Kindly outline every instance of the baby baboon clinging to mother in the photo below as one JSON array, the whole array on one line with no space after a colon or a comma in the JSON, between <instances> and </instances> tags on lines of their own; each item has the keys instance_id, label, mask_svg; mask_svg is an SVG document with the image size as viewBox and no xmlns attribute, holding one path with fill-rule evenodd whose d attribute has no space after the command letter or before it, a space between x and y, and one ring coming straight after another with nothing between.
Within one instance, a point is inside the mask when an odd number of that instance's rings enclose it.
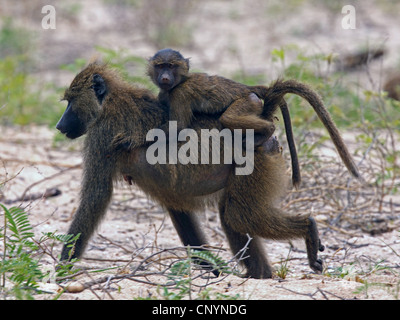
<instances>
[{"instance_id":1,"label":"baby baboon clinging to mother","mask_svg":"<svg viewBox=\"0 0 400 320\"><path fill-rule=\"evenodd\" d=\"M161 90L159 94L159 101L169 106L169 121L177 121L179 130L190 126L197 112L215 115L219 115L221 123L227 128L232 129L254 129L255 133L259 133L267 136L271 136L275 129L273 123L260 117L262 110L262 104L258 97L245 86L232 80L217 76L210 76L204 73L189 73L189 59L185 59L179 52L171 49L163 49L156 53L149 61L147 72L151 79ZM188 104L181 104L186 100Z\"/></svg>"},{"instance_id":2,"label":"baby baboon clinging to mother","mask_svg":"<svg viewBox=\"0 0 400 320\"><path fill-rule=\"evenodd\" d=\"M162 49L149 59L147 72L151 79L160 89L159 101L169 107L169 121L177 121L179 129L190 127L192 122L198 113L204 113L219 116L220 123L225 127L231 129L253 129L255 136L254 146L257 146L270 137L275 129L272 115L269 119L260 117L263 111L262 102L256 94L260 87L250 87L220 76L210 76L204 73L189 73L189 59L184 58L179 52L171 49ZM285 126L287 139L292 159L292 184L297 187L300 183L301 177L291 125L290 115L287 109L286 103L282 97L280 104Z\"/></svg>"},{"instance_id":3,"label":"baby baboon clinging to mother","mask_svg":"<svg viewBox=\"0 0 400 320\"><path fill-rule=\"evenodd\" d=\"M294 80L284 81L277 81L269 87L263 86L247 86L220 76L211 76L204 73L195 73L189 72L189 60L183 57L178 51L170 49L159 50L148 62L148 74L154 83L160 88L159 101L169 107L169 120L177 120L179 129L189 127L199 114L209 114L218 116L222 125L230 129L254 129L256 134L261 133L268 138L274 130L273 120L276 109L280 107L283 115L288 143L292 158L293 183L296 187L300 182L300 173L292 131L290 118L286 103L283 98L286 93L293 93L302 97L309 102L328 131L341 157L349 171L356 177L361 177L334 123L319 96L307 86ZM265 100L263 108L258 98Z\"/></svg>"},{"instance_id":4,"label":"baby baboon clinging to mother","mask_svg":"<svg viewBox=\"0 0 400 320\"><path fill-rule=\"evenodd\" d=\"M196 211L203 210L209 199L218 199L221 221L234 255L245 246L248 240L246 232L253 238L246 253L248 257L243 262L247 270L246 276L257 278L268 278L272 276L272 269L262 247L260 237L275 239L285 239L304 238L306 243L309 265L316 272L322 272L322 262L318 257L318 250L322 250L315 221L308 215L291 216L276 207L276 202L286 189L286 168L276 140L271 138L261 145L255 153L254 172L243 179L233 174L234 164L149 164L146 158L147 142L145 137L148 131L162 126L168 120L168 110L148 91L129 84L121 79L117 74L106 65L99 63L91 63L75 77L70 86L65 92L64 99L68 101L67 108L57 125L57 129L71 138L76 138L86 133L83 151L83 177L79 205L68 233L76 235L81 234L76 244L72 257L81 256L89 240L105 213L112 197L114 181L127 176L150 197L166 208L184 245L199 246L207 243L196 217ZM199 114L192 126L197 132L203 129L223 128L216 115ZM130 152L122 152L114 148L115 136L128 136L134 146ZM63 247L61 259L69 259L69 248ZM223 155L224 147L222 142L220 146Z\"/></svg>"}]
</instances>

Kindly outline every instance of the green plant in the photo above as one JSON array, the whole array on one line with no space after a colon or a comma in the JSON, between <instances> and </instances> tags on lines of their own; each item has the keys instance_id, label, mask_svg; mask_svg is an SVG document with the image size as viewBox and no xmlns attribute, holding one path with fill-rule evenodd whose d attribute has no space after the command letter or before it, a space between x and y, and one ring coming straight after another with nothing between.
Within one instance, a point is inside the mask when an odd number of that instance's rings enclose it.
<instances>
[{"instance_id":1,"label":"green plant","mask_svg":"<svg viewBox=\"0 0 400 320\"><path fill-rule=\"evenodd\" d=\"M20 66L21 62L24 58L21 56L8 56L0 60L0 117L2 123L12 123L21 125L25 125L29 123L52 124L56 123L61 114L57 107L57 100L54 94L41 95L43 90L48 89L44 84L40 89L35 87L35 79L27 74Z\"/></svg>"},{"instance_id":2,"label":"green plant","mask_svg":"<svg viewBox=\"0 0 400 320\"><path fill-rule=\"evenodd\" d=\"M400 286L399 288L399 283L393 287L391 284L375 282L363 281L363 284L354 291L355 294L359 294L363 293L367 299L369 296L370 289L375 288L385 289L389 292L391 292L394 298L398 300L399 298L399 292Z\"/></svg>"},{"instance_id":3,"label":"green plant","mask_svg":"<svg viewBox=\"0 0 400 320\"><path fill-rule=\"evenodd\" d=\"M187 252L187 258L181 259L172 263L168 269L166 275L168 280L165 286L158 286L157 293L163 298L169 300L180 300L188 298L193 299L192 295L193 287L199 288L199 286L192 283L200 276L193 273L196 268L192 268L192 266L198 264L200 261L209 264L211 268L225 274L236 274L236 271L229 267L227 262L213 252L189 248ZM197 297L194 299L210 299L213 297L218 300L233 299L237 299L239 295L232 296L216 293L214 294L213 289L206 285L204 286L200 286Z\"/></svg>"},{"instance_id":4,"label":"green plant","mask_svg":"<svg viewBox=\"0 0 400 320\"><path fill-rule=\"evenodd\" d=\"M397 271L383 264L384 260L380 260L375 263L369 266L368 270L363 274L366 276L361 280L360 276L356 276L355 280L363 284L354 291L358 294L360 293L364 293L367 299L369 296L370 289L375 288L382 289L386 289L389 294L390 294L397 300L399 299L400 287L400 282L394 283L373 282L367 281L366 277L372 274L376 274L382 271L387 272L391 272L395 278L396 277Z\"/></svg>"},{"instance_id":5,"label":"green plant","mask_svg":"<svg viewBox=\"0 0 400 320\"><path fill-rule=\"evenodd\" d=\"M34 33L23 28L15 27L11 18L5 18L0 30L0 115L1 123L10 123L24 125L34 122L44 124L55 123L60 114L56 112L57 100L53 93L53 88L47 84L43 84L34 77L29 74L34 66L34 60L33 56L36 41Z\"/></svg>"},{"instance_id":6,"label":"green plant","mask_svg":"<svg viewBox=\"0 0 400 320\"><path fill-rule=\"evenodd\" d=\"M290 249L286 258L287 259L281 259L280 265L279 267L276 271L276 275L282 279L285 279L289 271L288 263L290 259L289 258L291 251L291 249Z\"/></svg>"},{"instance_id":7,"label":"green plant","mask_svg":"<svg viewBox=\"0 0 400 320\"><path fill-rule=\"evenodd\" d=\"M10 294L14 296L18 299L33 299L33 294L38 294L42 293L37 284L42 281L49 275L42 271L41 257L46 254L51 255L53 246L55 241L66 243L72 248L78 237L73 237L69 235L57 235L53 233L44 234L39 241L35 240L32 226L29 221L28 215L25 211L18 207L14 207L8 208L1 204L0 205L4 213L4 222L3 226L0 230L0 239L2 243L3 251L3 256L0 263L1 289L5 294ZM71 263L67 266L61 266L56 275L62 275L70 271ZM50 245L43 245L47 240L54 240Z\"/></svg>"},{"instance_id":8,"label":"green plant","mask_svg":"<svg viewBox=\"0 0 400 320\"><path fill-rule=\"evenodd\" d=\"M214 253L210 251L202 250L194 250L194 249L190 252L190 256L192 260L197 261L199 260L205 262L209 265L211 269L216 270L221 274L223 273L226 274L237 274L236 271L229 267L228 263Z\"/></svg>"},{"instance_id":9,"label":"green plant","mask_svg":"<svg viewBox=\"0 0 400 320\"><path fill-rule=\"evenodd\" d=\"M174 263L169 270L167 277L169 281L168 281L167 285L162 288L162 292L160 286L157 293L167 300L182 300L186 296L191 296L191 284L192 280L191 273L191 263L190 259L185 259ZM175 290L170 290L169 287L173 288Z\"/></svg>"},{"instance_id":10,"label":"green plant","mask_svg":"<svg viewBox=\"0 0 400 320\"><path fill-rule=\"evenodd\" d=\"M12 291L18 299L32 298L31 292L37 292L37 282L43 277L37 261L31 257L31 253L37 250L37 246L32 240L33 235L32 228L29 223L27 215L22 209L15 207L8 209L5 206L1 205L4 211L4 225L3 232L0 236L3 240L3 258L0 270L0 274L2 274L2 286L5 287L6 275L9 272L9 279L14 285ZM6 231L10 232L9 236Z\"/></svg>"},{"instance_id":11,"label":"green plant","mask_svg":"<svg viewBox=\"0 0 400 320\"><path fill-rule=\"evenodd\" d=\"M350 264L344 266L340 266L333 269L327 271L325 275L329 276L330 277L344 279L357 279L355 278L359 276L359 271L355 268L355 264L354 263L350 263Z\"/></svg>"},{"instance_id":12,"label":"green plant","mask_svg":"<svg viewBox=\"0 0 400 320\"><path fill-rule=\"evenodd\" d=\"M76 242L80 236L80 234L75 235L67 234L56 234L56 232L47 232L49 233L44 233L37 243L40 248L43 248L43 254L49 254L52 256L53 247L58 243L64 244L70 249L68 254L69 258L68 261L58 264L57 263L57 268L55 276L60 277L77 273L80 269L73 269L74 264L79 260L75 258L71 259ZM43 243L47 243L47 242L51 241L49 245L48 243L45 250L43 247ZM56 261L59 261L59 257L58 257Z\"/></svg>"},{"instance_id":13,"label":"green plant","mask_svg":"<svg viewBox=\"0 0 400 320\"><path fill-rule=\"evenodd\" d=\"M26 55L27 51L32 47L33 43L33 34L25 29L16 27L14 26L12 18L8 17L3 20L3 23L0 30L0 57L12 56L19 55ZM30 57L26 56L24 57L27 59Z\"/></svg>"}]
</instances>

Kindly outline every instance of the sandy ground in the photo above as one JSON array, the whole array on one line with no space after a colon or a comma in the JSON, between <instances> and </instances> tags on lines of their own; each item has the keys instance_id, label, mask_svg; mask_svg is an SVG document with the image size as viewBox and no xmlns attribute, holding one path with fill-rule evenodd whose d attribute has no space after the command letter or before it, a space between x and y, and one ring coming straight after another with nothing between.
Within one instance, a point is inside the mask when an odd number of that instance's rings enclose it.
<instances>
[{"instance_id":1,"label":"sandy ground","mask_svg":"<svg viewBox=\"0 0 400 320\"><path fill-rule=\"evenodd\" d=\"M386 232L373 236L360 230L342 229L334 230L326 228L321 217L317 215L322 240L327 249L319 255L325 261L325 275L314 274L308 267L304 244L300 241L292 242L293 247L284 242L265 241L265 248L274 267L279 270L284 259L289 258L287 266L289 271L285 280L278 277L268 280L243 279L233 275L224 276L220 279L196 279L195 284L212 288L211 296L220 293L230 297L238 296L243 299L398 299L400 281L398 272L400 245L398 219L389 223L389 228ZM80 165L79 141L75 143L73 151L69 143L61 148L52 147L54 131L44 127L16 128L2 127L0 143L1 149L2 177L9 179L2 190L3 202L17 199L25 192L29 194L40 194L49 188L58 188L62 195L30 201L17 201L8 205L21 205L28 213L36 235L40 236L42 232L66 232L77 206L81 172ZM179 246L179 240L170 220L163 211L138 190L132 187L118 186L112 204L96 235L92 238L82 261L78 263L79 267L92 269L117 268L97 274L77 276L77 280L84 283L109 276L131 272L143 259L160 250ZM162 298L159 287L130 280L116 279L108 284L102 283L80 293L63 293L60 299L126 299L154 297ZM227 260L231 258L226 240L220 227L216 210L209 210L204 214L203 225L213 247L222 247L221 256ZM167 284L165 276L155 276L145 279L154 284ZM41 286L49 292L56 292L59 285L48 283ZM43 268L54 268L55 261L44 259ZM193 298L202 290L193 288ZM59 245L54 251L55 257L61 249ZM65 280L63 287L71 282ZM144 280L138 276L137 281Z\"/></svg>"},{"instance_id":2,"label":"sandy ground","mask_svg":"<svg viewBox=\"0 0 400 320\"><path fill-rule=\"evenodd\" d=\"M271 61L271 49L294 45L308 55L334 53L340 56L361 48L389 48L385 59L370 66L373 81L364 73L349 74L349 79L355 79L370 89L380 88L385 76L398 62L400 38L395 36L399 29L400 22L395 14L398 10L379 1L356 2L357 26L356 30L344 30L341 26L341 4L336 7L323 6L314 1L305 1L299 6L283 8L279 1L203 1L178 19L191 27L191 37L187 45L178 48L186 55L191 57L195 68L228 76L239 69L248 75L266 73L271 80L277 77L282 69ZM384 232L364 232L361 224L353 223L353 229L343 226L329 228L325 214L315 214L326 249L321 255L326 267L324 275L316 275L308 268L304 245L300 242L289 243L265 241L265 247L273 266L279 269L283 260L289 257L289 273L285 279L256 280L244 279L231 275L218 279L198 279L199 286L209 283L212 298L218 293L233 297L237 294L242 299L398 299L400 283L399 274L400 255L399 212L396 205L393 212L388 207L382 217L385 225ZM57 30L42 30L40 24L41 18L40 9L46 1L32 1L21 6L12 1L0 1L3 14L13 15L20 24L36 32L41 45L36 53L39 67L33 73L43 81L53 81L60 86L67 86L74 75L66 71L60 71L59 65L72 62L78 58L89 58L96 52L95 45L117 49L127 49L132 54L143 57L151 56L158 48L149 38L150 32L144 22L146 18L144 9L127 10L118 6L108 6L98 0L82 1L77 14L64 1L53 1L57 11ZM55 231L65 232L77 207L81 172L80 141L53 146L55 130L43 127L29 126L25 128L0 127L0 182L7 180L0 192L2 202L18 199L24 193L42 193L48 188L58 188L62 194L56 197L13 203L28 210L36 234ZM138 190L119 185L107 215L79 265L92 269L119 267L99 274L83 274L76 279L82 283L132 270L142 259L158 248L174 248L180 243L169 219L161 209ZM154 297L162 299L159 287L134 280L112 278L79 293L63 293L59 299L126 299ZM212 246L223 248L220 255L229 260L230 256L226 240L220 227L216 210L211 208L204 215L204 227ZM52 298L60 287L49 282L42 287L51 293L45 298ZM149 1L154 13L148 20L154 25L158 10L153 1ZM154 276L148 282L165 284L167 280L162 276ZM288 48L286 63L298 58ZM193 286L193 298L203 291ZM55 266L51 259L44 263L51 268ZM392 202L399 204L398 196L393 196ZM351 143L353 135L349 132L347 140ZM149 248L138 254L138 249ZM336 276L328 276L336 271ZM55 253L62 249L57 247Z\"/></svg>"}]
</instances>

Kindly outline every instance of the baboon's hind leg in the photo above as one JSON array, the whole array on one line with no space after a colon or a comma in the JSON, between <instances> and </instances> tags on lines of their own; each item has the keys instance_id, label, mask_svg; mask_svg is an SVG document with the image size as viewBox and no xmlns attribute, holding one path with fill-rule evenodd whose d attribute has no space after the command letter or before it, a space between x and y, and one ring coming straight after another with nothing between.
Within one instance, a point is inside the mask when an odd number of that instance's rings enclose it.
<instances>
[{"instance_id":1,"label":"baboon's hind leg","mask_svg":"<svg viewBox=\"0 0 400 320\"><path fill-rule=\"evenodd\" d=\"M237 99L231 104L229 106L219 119L223 126L232 130L237 129L253 129L255 134L262 135L266 142L271 137L275 130L275 126L273 122L260 117L263 107L261 100L252 92L248 97Z\"/></svg>"},{"instance_id":2,"label":"baboon's hind leg","mask_svg":"<svg viewBox=\"0 0 400 320\"><path fill-rule=\"evenodd\" d=\"M321 243L318 233L317 225L315 221L312 217L308 217L309 221L308 230L307 234L305 238L308 259L310 268L317 273L321 273L323 269L323 264L322 260L318 258L318 251L324 251L325 247Z\"/></svg>"},{"instance_id":3,"label":"baboon's hind leg","mask_svg":"<svg viewBox=\"0 0 400 320\"><path fill-rule=\"evenodd\" d=\"M269 263L261 242L261 239L257 237L253 237L249 243L249 237L236 231L226 222L225 215L230 214L225 211L224 199L220 203L220 208L219 208L221 224L225 232L232 251L236 258L244 257L240 262L245 266L247 271L246 276L257 279L270 278L272 277L272 269ZM246 249L246 244L248 245Z\"/></svg>"}]
</instances>

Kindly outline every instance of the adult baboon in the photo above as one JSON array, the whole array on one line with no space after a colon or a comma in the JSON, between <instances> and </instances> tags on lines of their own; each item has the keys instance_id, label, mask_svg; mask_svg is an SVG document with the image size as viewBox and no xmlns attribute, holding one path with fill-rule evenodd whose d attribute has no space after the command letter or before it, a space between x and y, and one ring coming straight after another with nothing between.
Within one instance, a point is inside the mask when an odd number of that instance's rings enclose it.
<instances>
[{"instance_id":1,"label":"adult baboon","mask_svg":"<svg viewBox=\"0 0 400 320\"><path fill-rule=\"evenodd\" d=\"M123 81L117 74L104 64L92 63L77 75L65 93L64 99L68 101L67 108L57 125L57 129L73 139L86 133L83 152L83 163L84 167L80 203L68 232L70 234L81 234L76 244L73 257L80 257L89 239L105 213L113 192L113 181L126 176L147 194L167 209L184 245L198 246L207 243L196 219L195 212L203 209L209 198L219 199L221 220L234 254L244 247L247 241L246 233L253 237L248 250L249 258L244 260L248 276L256 278L267 278L272 276L272 270L263 251L259 237L278 239L304 238L306 242L309 265L316 272L322 272L322 261L318 259L317 252L324 249L320 243L316 224L313 218L306 215L293 217L275 207L275 202L286 188L286 177L284 161L275 140L271 138L256 151L254 172L243 180L233 174L234 164L190 164L184 165L160 164L150 165L146 158L147 143L145 134L151 129L159 127L167 120L167 111L148 90L138 88ZM216 128L221 130L222 126L214 116L200 115L193 126L197 130L205 128ZM132 152L121 152L113 147L114 138L121 135L131 137ZM61 259L68 259L68 248L63 247ZM247 213L236 209L244 206L248 207ZM250 189L246 186L247 182L258 187ZM251 200L257 201L255 207ZM251 211L251 217L246 216Z\"/></svg>"}]
</instances>

